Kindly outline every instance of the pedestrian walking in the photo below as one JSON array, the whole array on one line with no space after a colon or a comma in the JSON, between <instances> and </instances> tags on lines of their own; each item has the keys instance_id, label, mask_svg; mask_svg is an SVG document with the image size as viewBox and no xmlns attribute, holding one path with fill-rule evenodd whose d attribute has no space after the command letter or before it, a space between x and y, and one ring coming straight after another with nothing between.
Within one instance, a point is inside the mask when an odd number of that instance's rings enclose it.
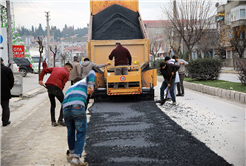
<instances>
[{"instance_id":1,"label":"pedestrian walking","mask_svg":"<svg viewBox=\"0 0 246 166\"><path fill-rule=\"evenodd\" d=\"M81 67L79 63L79 59L78 56L74 56L74 61L70 64L72 64L73 68L70 73L69 80L70 82L71 80L71 85L73 85L73 82L75 78L81 75Z\"/></svg>"},{"instance_id":2,"label":"pedestrian walking","mask_svg":"<svg viewBox=\"0 0 246 166\"><path fill-rule=\"evenodd\" d=\"M50 77L48 79L45 84L48 90L48 95L50 100L51 106L50 110L51 116L51 123L53 127L58 126L58 125L65 126L65 124L63 121L63 114L62 107L61 107L59 116L58 123L56 123L55 116L55 108L56 106L55 97L62 103L64 99L64 95L62 90L63 90L65 85L68 80L69 76L69 72L71 71L73 67L70 63L66 63L64 67L55 67L43 69L40 75L39 82L40 85L43 86L43 78L46 73L51 73Z\"/></svg>"},{"instance_id":3,"label":"pedestrian walking","mask_svg":"<svg viewBox=\"0 0 246 166\"><path fill-rule=\"evenodd\" d=\"M175 78L174 91L174 95L176 95L176 89L177 85L180 81L178 72L177 70ZM170 58L171 57L167 56L165 58L166 63L175 64L175 60ZM171 99L170 89L169 91L167 87L166 89L167 94L168 92L167 98L170 99Z\"/></svg>"},{"instance_id":4,"label":"pedestrian walking","mask_svg":"<svg viewBox=\"0 0 246 166\"><path fill-rule=\"evenodd\" d=\"M165 62L161 62L160 65L160 71L164 78L164 82L163 80L160 90L160 101L162 106L165 102L164 97L164 91L167 87L168 86L170 90L171 97L173 102L173 103L171 104L176 105L176 98L174 94L174 88L176 72L178 71L179 67L179 66L173 64L169 64Z\"/></svg>"},{"instance_id":5,"label":"pedestrian walking","mask_svg":"<svg viewBox=\"0 0 246 166\"><path fill-rule=\"evenodd\" d=\"M177 85L178 94L175 96L184 96L184 88L183 83L185 76L185 68L188 64L188 62L182 59L178 59L178 56L174 56L171 58L175 59L175 65L179 65L180 67L178 71L179 75L180 81Z\"/></svg>"},{"instance_id":6,"label":"pedestrian walking","mask_svg":"<svg viewBox=\"0 0 246 166\"><path fill-rule=\"evenodd\" d=\"M9 125L11 122L9 121L10 117L9 99L11 98L11 89L13 88L14 84L14 78L12 70L8 67L3 64L3 60L1 57L1 98L2 116L2 125L5 126Z\"/></svg>"},{"instance_id":7,"label":"pedestrian walking","mask_svg":"<svg viewBox=\"0 0 246 166\"><path fill-rule=\"evenodd\" d=\"M67 157L68 162L70 162L72 166L85 166L89 164L87 162L83 163L79 160L83 151L84 146L85 142L87 126L87 122L86 111L85 107L87 107L87 103L86 99L88 94L92 95L94 89L95 77L95 73L92 69L84 79L80 80L82 78L76 78L76 80L74 80L75 84L69 88L65 94L65 98L62 104L64 117L66 126L67 128L67 136L69 151L69 153Z\"/></svg>"},{"instance_id":8,"label":"pedestrian walking","mask_svg":"<svg viewBox=\"0 0 246 166\"><path fill-rule=\"evenodd\" d=\"M46 60L45 58L42 64L44 70L46 67L47 69L47 65Z\"/></svg>"},{"instance_id":9,"label":"pedestrian walking","mask_svg":"<svg viewBox=\"0 0 246 166\"><path fill-rule=\"evenodd\" d=\"M82 78L84 78L88 75L89 71L90 71L97 67L100 68L110 65L110 63L100 65L94 64L96 63L91 62L89 58L85 58L83 63L81 65L81 74Z\"/></svg>"},{"instance_id":10,"label":"pedestrian walking","mask_svg":"<svg viewBox=\"0 0 246 166\"><path fill-rule=\"evenodd\" d=\"M112 60L114 56L115 60L115 66L124 66L126 67L119 68L115 68L115 75L128 75L128 65L131 65L132 58L130 53L128 49L122 46L121 43L116 42L116 48L113 50L109 56L109 59ZM124 84L124 88L129 88L129 82L125 82ZM114 89L117 89L119 84L120 83L114 83Z\"/></svg>"}]
</instances>

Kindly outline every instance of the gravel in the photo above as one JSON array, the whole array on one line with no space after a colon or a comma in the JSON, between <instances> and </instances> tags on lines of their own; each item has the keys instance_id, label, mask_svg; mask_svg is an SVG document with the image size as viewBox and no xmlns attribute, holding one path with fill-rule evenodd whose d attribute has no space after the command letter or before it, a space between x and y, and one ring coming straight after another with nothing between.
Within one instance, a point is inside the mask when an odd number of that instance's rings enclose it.
<instances>
[{"instance_id":1,"label":"gravel","mask_svg":"<svg viewBox=\"0 0 246 166\"><path fill-rule=\"evenodd\" d=\"M143 37L140 28L138 19L139 15L138 13L119 5L115 4L107 8L93 16L93 28L92 39L95 40L118 40L137 39L143 39Z\"/></svg>"},{"instance_id":2,"label":"gravel","mask_svg":"<svg viewBox=\"0 0 246 166\"><path fill-rule=\"evenodd\" d=\"M199 165L215 165L224 166L231 165L201 142L191 135L191 133L185 130L168 117L165 113L160 110L153 101L144 101L135 103L127 102L109 103L105 102L99 103L94 103L92 107L89 109L91 117L88 126L85 150L86 155L85 160L87 162L92 166L102 165L119 166L123 166L127 165L134 166L141 165L161 166L166 165L171 166L188 165L186 166Z\"/></svg>"}]
</instances>

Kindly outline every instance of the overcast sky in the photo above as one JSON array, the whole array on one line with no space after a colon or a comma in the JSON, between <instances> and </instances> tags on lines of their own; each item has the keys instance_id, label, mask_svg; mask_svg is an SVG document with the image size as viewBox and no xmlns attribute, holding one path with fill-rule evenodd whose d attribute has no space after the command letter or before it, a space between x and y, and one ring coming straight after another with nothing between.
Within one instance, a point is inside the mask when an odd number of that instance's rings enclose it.
<instances>
[{"instance_id":1,"label":"overcast sky","mask_svg":"<svg viewBox=\"0 0 246 166\"><path fill-rule=\"evenodd\" d=\"M55 26L61 30L67 23L67 26L74 26L74 28L81 28L86 27L89 22L90 12L90 0L10 0L12 6L12 3L14 8L15 23L16 27L23 26L31 30L31 26L38 27L39 23L41 23L44 29L46 26L46 22L45 11L50 11L50 26ZM160 9L160 5L166 5L169 0L139 0L139 9L143 20L159 20L163 18ZM1 4L5 5L6 0L0 0ZM213 0L217 2L224 0Z\"/></svg>"}]
</instances>

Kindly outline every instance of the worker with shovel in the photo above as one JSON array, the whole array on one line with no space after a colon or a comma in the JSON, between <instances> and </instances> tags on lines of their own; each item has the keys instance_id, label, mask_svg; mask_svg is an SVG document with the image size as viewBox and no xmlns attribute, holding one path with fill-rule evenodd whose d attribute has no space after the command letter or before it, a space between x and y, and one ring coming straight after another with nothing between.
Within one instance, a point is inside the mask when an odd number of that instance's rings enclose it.
<instances>
[{"instance_id":1,"label":"worker with shovel","mask_svg":"<svg viewBox=\"0 0 246 166\"><path fill-rule=\"evenodd\" d=\"M170 90L170 92L172 99L173 102L172 105L176 105L176 98L174 92L175 79L176 73L179 69L180 67L176 65L172 64L169 64L165 62L161 62L160 65L160 71L164 78L164 80L161 86L160 91L160 102L162 106L166 101L167 100L167 96L165 100L164 97L164 91L166 88L167 86Z\"/></svg>"}]
</instances>

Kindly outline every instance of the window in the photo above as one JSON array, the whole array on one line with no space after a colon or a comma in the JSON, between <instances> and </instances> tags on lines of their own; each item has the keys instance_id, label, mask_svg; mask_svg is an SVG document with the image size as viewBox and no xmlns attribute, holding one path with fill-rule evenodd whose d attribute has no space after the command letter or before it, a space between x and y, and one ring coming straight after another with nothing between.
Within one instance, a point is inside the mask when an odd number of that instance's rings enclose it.
<instances>
[{"instance_id":1,"label":"window","mask_svg":"<svg viewBox=\"0 0 246 166\"><path fill-rule=\"evenodd\" d=\"M245 9L240 9L240 15L241 19L243 17L245 17Z\"/></svg>"},{"instance_id":2,"label":"window","mask_svg":"<svg viewBox=\"0 0 246 166\"><path fill-rule=\"evenodd\" d=\"M230 12L228 12L227 15L227 24L230 24Z\"/></svg>"}]
</instances>

